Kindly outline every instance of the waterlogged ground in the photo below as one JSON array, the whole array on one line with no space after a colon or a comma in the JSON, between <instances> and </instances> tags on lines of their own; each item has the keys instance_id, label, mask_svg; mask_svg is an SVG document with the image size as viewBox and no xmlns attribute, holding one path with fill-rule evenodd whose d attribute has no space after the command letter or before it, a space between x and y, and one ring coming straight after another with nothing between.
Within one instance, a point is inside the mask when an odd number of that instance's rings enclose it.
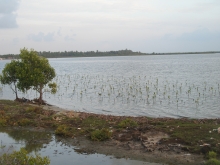
<instances>
[{"instance_id":1,"label":"waterlogged ground","mask_svg":"<svg viewBox=\"0 0 220 165\"><path fill-rule=\"evenodd\" d=\"M161 117L179 117L202 118L216 118L220 117L220 101L219 103L220 95L220 54L208 54L206 55L186 55L142 56L120 57L106 57L84 58L50 59L50 63L56 70L57 76L54 80L58 86L58 91L55 95L51 95L46 87L44 95L44 99L50 104L71 110L104 114L138 116ZM14 95L8 85L0 87L0 99L14 99ZM19 93L20 97L31 99L38 97L35 91L31 90L25 94ZM4 68L4 64L8 61L0 61L0 69Z\"/></svg>"},{"instance_id":2,"label":"waterlogged ground","mask_svg":"<svg viewBox=\"0 0 220 165\"><path fill-rule=\"evenodd\" d=\"M1 132L5 133L17 140L18 145L24 144L28 151L40 151L48 154L45 148L56 146L62 146L65 150L59 148L48 150L49 154L56 155L71 155L71 148L78 153L96 154L97 153L104 155L113 155L118 158L130 158L136 160L143 160L147 162L162 162L170 165L178 163L183 165L196 164L200 164L204 160L204 156L210 151L214 151L219 154L220 136L219 137L220 119L191 119L183 118L179 119L165 118L132 117L120 116L104 115L81 112L68 111L52 106L47 106L31 105L27 103L22 103L6 100L0 100L0 124ZM60 137L62 137L66 139L55 137L48 129ZM3 128L9 128L15 128L15 132L11 131ZM23 132L17 128L24 128L29 131ZM36 133L36 134L30 131L30 126ZM2 141L2 146L6 145ZM0 139L6 139L6 142L8 137Z\"/></svg>"},{"instance_id":3,"label":"waterlogged ground","mask_svg":"<svg viewBox=\"0 0 220 165\"><path fill-rule=\"evenodd\" d=\"M41 156L48 156L50 160L52 165L58 165L62 164L69 165L95 165L99 164L106 165L122 165L120 164L127 165L134 165L132 164L141 165L162 165L158 163L151 163L144 161L131 160L127 158L116 158L112 155L107 156L102 154L98 154L94 152L89 154L87 153L83 153L79 146L74 146L69 143L63 139L58 138L49 132L41 131L34 131L18 129L0 129L0 134L1 144L2 148L0 148L0 155L4 153L9 153L14 150L18 150L23 146L29 153L34 154L35 152L40 153Z\"/></svg>"}]
</instances>

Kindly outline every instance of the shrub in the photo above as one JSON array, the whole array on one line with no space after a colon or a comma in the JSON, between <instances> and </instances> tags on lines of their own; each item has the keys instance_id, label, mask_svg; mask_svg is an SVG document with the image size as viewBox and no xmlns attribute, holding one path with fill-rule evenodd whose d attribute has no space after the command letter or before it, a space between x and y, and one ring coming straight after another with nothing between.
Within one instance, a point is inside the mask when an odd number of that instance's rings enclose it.
<instances>
[{"instance_id":1,"label":"shrub","mask_svg":"<svg viewBox=\"0 0 220 165\"><path fill-rule=\"evenodd\" d=\"M21 148L20 151L15 151L10 154L4 154L1 156L0 157L0 164L9 165L49 165L50 163L50 161L48 157L42 157L38 154L35 155L35 157L30 155L28 155L27 151L23 148Z\"/></svg>"},{"instance_id":2,"label":"shrub","mask_svg":"<svg viewBox=\"0 0 220 165\"><path fill-rule=\"evenodd\" d=\"M216 159L212 158L208 160L205 164L206 165L220 165L220 161Z\"/></svg>"},{"instance_id":3,"label":"shrub","mask_svg":"<svg viewBox=\"0 0 220 165\"><path fill-rule=\"evenodd\" d=\"M208 159L216 159L217 154L213 151L209 151L208 155Z\"/></svg>"},{"instance_id":4,"label":"shrub","mask_svg":"<svg viewBox=\"0 0 220 165\"><path fill-rule=\"evenodd\" d=\"M206 165L220 165L220 161L216 159L217 154L213 151L209 151L208 155L207 155L209 160L204 164Z\"/></svg>"},{"instance_id":5,"label":"shrub","mask_svg":"<svg viewBox=\"0 0 220 165\"><path fill-rule=\"evenodd\" d=\"M65 125L60 125L60 127L59 125L55 131L56 136L57 135L64 136L71 136L71 128Z\"/></svg>"},{"instance_id":6,"label":"shrub","mask_svg":"<svg viewBox=\"0 0 220 165\"><path fill-rule=\"evenodd\" d=\"M92 132L91 133L91 139L95 141L102 141L106 140L110 138L112 133L107 129L102 129L100 130L96 130Z\"/></svg>"},{"instance_id":7,"label":"shrub","mask_svg":"<svg viewBox=\"0 0 220 165\"><path fill-rule=\"evenodd\" d=\"M128 118L126 118L126 119L121 121L118 125L119 128L134 127L138 125L137 122L134 121Z\"/></svg>"}]
</instances>

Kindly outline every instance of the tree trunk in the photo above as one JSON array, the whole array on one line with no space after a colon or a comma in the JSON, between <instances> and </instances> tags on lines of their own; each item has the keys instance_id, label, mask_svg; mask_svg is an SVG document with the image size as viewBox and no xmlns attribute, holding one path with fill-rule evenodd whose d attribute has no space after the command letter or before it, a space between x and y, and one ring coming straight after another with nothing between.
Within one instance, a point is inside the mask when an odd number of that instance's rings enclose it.
<instances>
[{"instance_id":1,"label":"tree trunk","mask_svg":"<svg viewBox=\"0 0 220 165\"><path fill-rule=\"evenodd\" d=\"M18 95L16 90L15 95L16 93L16 101L18 99Z\"/></svg>"},{"instance_id":2,"label":"tree trunk","mask_svg":"<svg viewBox=\"0 0 220 165\"><path fill-rule=\"evenodd\" d=\"M18 99L17 88L16 84L15 83L14 81L15 91L14 91L16 95L16 101Z\"/></svg>"},{"instance_id":3,"label":"tree trunk","mask_svg":"<svg viewBox=\"0 0 220 165\"><path fill-rule=\"evenodd\" d=\"M42 92L43 88L44 87L40 86L39 93L40 93L39 100L39 104L42 104L43 90Z\"/></svg>"}]
</instances>

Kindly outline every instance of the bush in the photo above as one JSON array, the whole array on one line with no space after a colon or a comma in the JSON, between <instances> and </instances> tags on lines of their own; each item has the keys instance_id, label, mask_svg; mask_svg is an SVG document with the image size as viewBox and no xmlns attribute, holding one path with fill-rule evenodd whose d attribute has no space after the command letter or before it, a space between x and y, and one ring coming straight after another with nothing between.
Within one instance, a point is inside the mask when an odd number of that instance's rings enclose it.
<instances>
[{"instance_id":1,"label":"bush","mask_svg":"<svg viewBox=\"0 0 220 165\"><path fill-rule=\"evenodd\" d=\"M60 127L59 125L55 131L56 136L57 135L64 136L71 136L71 128L65 125L60 125Z\"/></svg>"},{"instance_id":2,"label":"bush","mask_svg":"<svg viewBox=\"0 0 220 165\"><path fill-rule=\"evenodd\" d=\"M121 121L118 125L119 128L134 127L138 125L137 122L134 121L128 118L126 119Z\"/></svg>"},{"instance_id":3,"label":"bush","mask_svg":"<svg viewBox=\"0 0 220 165\"><path fill-rule=\"evenodd\" d=\"M220 161L216 159L212 158L208 160L205 164L206 165L220 165Z\"/></svg>"},{"instance_id":4,"label":"bush","mask_svg":"<svg viewBox=\"0 0 220 165\"><path fill-rule=\"evenodd\" d=\"M36 154L36 157L28 155L27 151L23 148L21 148L20 151L14 151L13 153L9 154L4 154L1 156L0 157L0 164L5 165L49 165L50 163L50 161L48 157L42 157L38 154Z\"/></svg>"},{"instance_id":5,"label":"bush","mask_svg":"<svg viewBox=\"0 0 220 165\"><path fill-rule=\"evenodd\" d=\"M92 132L91 133L91 139L95 141L102 141L106 140L110 138L112 133L107 129L102 129L100 130L96 130Z\"/></svg>"},{"instance_id":6,"label":"bush","mask_svg":"<svg viewBox=\"0 0 220 165\"><path fill-rule=\"evenodd\" d=\"M216 159L217 154L213 151L209 151L208 155L208 159Z\"/></svg>"},{"instance_id":7,"label":"bush","mask_svg":"<svg viewBox=\"0 0 220 165\"><path fill-rule=\"evenodd\" d=\"M220 165L220 161L216 159L217 154L213 151L209 151L208 155L207 155L209 160L204 164L208 165Z\"/></svg>"}]
</instances>

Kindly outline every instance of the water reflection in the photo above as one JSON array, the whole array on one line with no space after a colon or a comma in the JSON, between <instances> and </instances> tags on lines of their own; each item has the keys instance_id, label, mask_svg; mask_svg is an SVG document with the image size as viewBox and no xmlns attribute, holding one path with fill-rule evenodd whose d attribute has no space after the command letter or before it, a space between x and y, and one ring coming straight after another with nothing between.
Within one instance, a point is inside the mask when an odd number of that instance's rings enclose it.
<instances>
[{"instance_id":1,"label":"water reflection","mask_svg":"<svg viewBox=\"0 0 220 165\"><path fill-rule=\"evenodd\" d=\"M12 150L22 147L29 153L33 152L37 152L41 150L44 146L44 144L49 144L52 139L53 138L51 133L45 132L35 132L27 130L13 129L0 129L1 143L2 147L3 146L11 147ZM10 145L7 144L12 144Z\"/></svg>"},{"instance_id":2,"label":"water reflection","mask_svg":"<svg viewBox=\"0 0 220 165\"><path fill-rule=\"evenodd\" d=\"M41 132L25 130L15 129L4 129L0 128L0 135L1 143L0 145L5 147L0 149L0 155L6 152L10 152L14 150L19 150L23 146L29 153L33 153L36 151L42 155L40 156L49 156L52 165L59 165L63 163L66 165L95 165L99 164L106 165L134 165L132 164L141 165L161 165L157 163L151 163L140 161L125 159L117 159L112 156L108 156L100 154L95 153L91 154L84 154L77 151L81 151L74 146L73 146L56 137L52 134L48 132Z\"/></svg>"}]
</instances>

